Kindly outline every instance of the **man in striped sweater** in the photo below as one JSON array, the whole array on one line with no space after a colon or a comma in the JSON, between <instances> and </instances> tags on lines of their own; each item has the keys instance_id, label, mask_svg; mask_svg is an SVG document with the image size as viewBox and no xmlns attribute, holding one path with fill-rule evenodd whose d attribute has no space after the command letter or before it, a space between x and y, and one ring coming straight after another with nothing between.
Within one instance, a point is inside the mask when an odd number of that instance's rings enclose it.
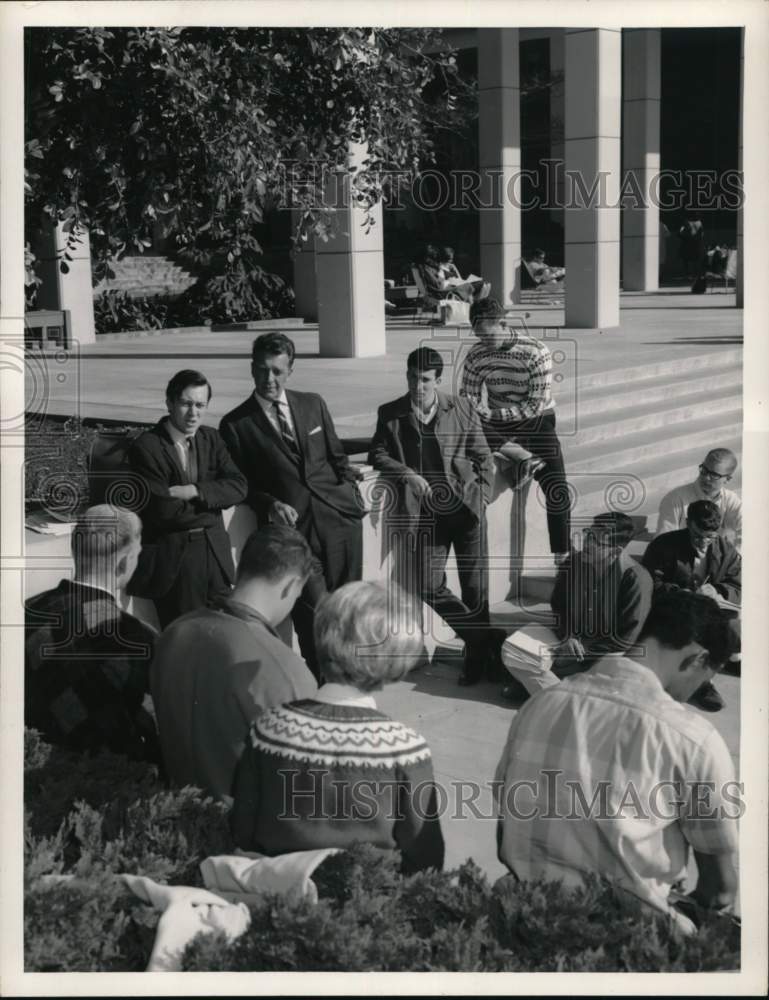
<instances>
[{"instance_id":1,"label":"man in striped sweater","mask_svg":"<svg viewBox=\"0 0 769 1000\"><path fill-rule=\"evenodd\" d=\"M505 311L496 300L486 299L474 304L471 309L473 332L480 342L469 353L465 361L459 394L468 398L478 414L491 449L496 452L506 441L513 441L529 451L543 462L535 475L545 495L550 546L557 566L565 559L570 547L570 499L561 447L556 431L555 404L551 395L552 361L550 351L544 343L504 326Z\"/></svg>"}]
</instances>

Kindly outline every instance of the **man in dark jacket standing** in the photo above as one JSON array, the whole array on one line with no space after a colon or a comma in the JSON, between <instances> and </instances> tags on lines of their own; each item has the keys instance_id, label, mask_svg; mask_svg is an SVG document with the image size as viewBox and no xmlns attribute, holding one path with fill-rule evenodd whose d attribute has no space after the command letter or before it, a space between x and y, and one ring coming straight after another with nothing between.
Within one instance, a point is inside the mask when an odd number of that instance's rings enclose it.
<instances>
[{"instance_id":1,"label":"man in dark jacket standing","mask_svg":"<svg viewBox=\"0 0 769 1000\"><path fill-rule=\"evenodd\" d=\"M205 605L208 599L230 590L235 575L230 542L223 523L222 510L240 502L246 497L246 483L217 431L201 424L211 397L211 387L204 375L194 370L182 370L171 378L166 393L168 416L138 438L129 452L129 463L145 488L140 513L143 522L142 553L128 592L154 601L162 628L186 612Z\"/></svg>"},{"instance_id":2,"label":"man in dark jacket standing","mask_svg":"<svg viewBox=\"0 0 769 1000\"><path fill-rule=\"evenodd\" d=\"M720 534L722 515L717 504L706 499L690 503L687 509L687 528L660 534L649 543L642 562L654 579L655 595L681 589L697 592L716 599L723 606L726 601L734 614L734 631L739 634L739 624L734 606L741 603L741 557L735 546ZM707 711L717 711L724 706L724 701L712 683L708 682L694 694L691 701Z\"/></svg>"},{"instance_id":3,"label":"man in dark jacket standing","mask_svg":"<svg viewBox=\"0 0 769 1000\"><path fill-rule=\"evenodd\" d=\"M325 400L316 394L286 390L285 385L292 372L295 353L294 343L282 333L267 333L255 339L252 349L252 374L256 391L221 420L220 432L234 460L248 481L248 502L257 515L260 524L273 523L295 527L305 537L318 562L294 608L292 617L303 656L311 669L318 676L312 631L315 606L324 593L361 578L362 570L362 535L360 522L364 512L353 483L357 477L337 437Z\"/></svg>"},{"instance_id":4,"label":"man in dark jacket standing","mask_svg":"<svg viewBox=\"0 0 769 1000\"><path fill-rule=\"evenodd\" d=\"M411 574L405 575L403 566L398 568L400 580L408 591L418 593L465 641L465 662L458 682L467 685L479 680L483 665L494 644L488 617L488 569L485 509L490 497L495 466L478 417L469 405L437 389L443 370L443 357L431 347L420 347L407 357L407 394L380 407L369 459L394 492L397 508L417 546ZM452 545L456 556L462 598L457 597L447 586L445 568ZM402 556L408 547L400 545Z\"/></svg>"}]
</instances>

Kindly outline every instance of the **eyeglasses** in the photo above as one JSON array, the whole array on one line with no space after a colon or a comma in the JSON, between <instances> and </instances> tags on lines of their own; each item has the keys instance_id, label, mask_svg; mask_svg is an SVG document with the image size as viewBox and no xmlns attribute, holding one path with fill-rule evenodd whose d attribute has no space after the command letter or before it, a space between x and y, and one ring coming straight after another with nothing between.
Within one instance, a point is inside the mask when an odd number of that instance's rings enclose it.
<instances>
[{"instance_id":1,"label":"eyeglasses","mask_svg":"<svg viewBox=\"0 0 769 1000\"><path fill-rule=\"evenodd\" d=\"M719 474L709 468L702 463L699 467L699 471L708 478L716 480L722 480L730 481L732 477L731 474Z\"/></svg>"}]
</instances>

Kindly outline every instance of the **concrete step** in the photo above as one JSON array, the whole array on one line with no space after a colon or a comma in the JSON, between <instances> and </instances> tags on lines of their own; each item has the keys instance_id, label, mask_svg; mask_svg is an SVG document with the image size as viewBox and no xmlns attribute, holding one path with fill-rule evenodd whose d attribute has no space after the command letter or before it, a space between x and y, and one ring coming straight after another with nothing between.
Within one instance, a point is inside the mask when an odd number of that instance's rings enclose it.
<instances>
[{"instance_id":1,"label":"concrete step","mask_svg":"<svg viewBox=\"0 0 769 1000\"><path fill-rule=\"evenodd\" d=\"M691 374L681 373L672 377L668 373L652 379L640 378L635 381L628 381L617 387L589 385L584 387L578 380L574 404L578 420L595 414L602 414L630 404L630 399L638 396L645 406L669 401L672 397L699 396L701 405L705 395L731 390L737 395L742 395L743 370L742 364L720 367L715 371L695 371Z\"/></svg>"},{"instance_id":2,"label":"concrete step","mask_svg":"<svg viewBox=\"0 0 769 1000\"><path fill-rule=\"evenodd\" d=\"M579 434L574 442L563 441L568 470L576 472L601 472L606 473L635 471L633 465L649 462L659 461L661 455L671 455L696 450L701 454L725 440L740 440L742 430L742 416L741 401L735 400L731 407L718 413L715 419L708 413L708 401L704 401L701 411L704 415L685 421L678 427L666 426L640 430L605 441L581 443Z\"/></svg>"},{"instance_id":3,"label":"concrete step","mask_svg":"<svg viewBox=\"0 0 769 1000\"><path fill-rule=\"evenodd\" d=\"M577 388L583 391L590 388L614 386L624 386L629 383L638 384L649 382L665 377L676 378L680 376L688 377L696 373L711 373L729 368L742 366L742 348L736 348L723 351L705 353L697 357L682 356L645 364L577 375ZM552 348L554 344L547 344Z\"/></svg>"},{"instance_id":4,"label":"concrete step","mask_svg":"<svg viewBox=\"0 0 769 1000\"><path fill-rule=\"evenodd\" d=\"M618 438L626 438L642 431L651 437L655 431L663 432L667 439L680 432L688 433L689 425L703 416L703 396L701 392L691 393L687 391L675 392L672 386L666 400L648 401L645 396L636 402L631 392L622 397L622 408L585 415L580 406L577 411L577 439L581 448L596 443L604 443L609 447ZM706 396L708 417L716 420L719 415L741 410L741 394L736 387L727 387L718 391L713 390Z\"/></svg>"}]
</instances>

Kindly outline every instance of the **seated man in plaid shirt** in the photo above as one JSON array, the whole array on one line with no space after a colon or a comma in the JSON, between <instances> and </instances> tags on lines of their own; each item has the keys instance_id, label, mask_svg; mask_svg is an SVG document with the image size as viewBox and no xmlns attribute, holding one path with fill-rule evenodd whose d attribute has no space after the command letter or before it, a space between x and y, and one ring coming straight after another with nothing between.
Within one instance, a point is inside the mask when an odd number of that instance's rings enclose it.
<instances>
[{"instance_id":1,"label":"seated man in plaid shirt","mask_svg":"<svg viewBox=\"0 0 769 1000\"><path fill-rule=\"evenodd\" d=\"M505 311L495 299L485 299L471 306L472 330L481 342L469 352L465 362L459 394L468 398L478 414L492 452L498 452L506 442L513 441L542 461L534 475L545 494L550 547L557 565L564 561L570 548L570 501L561 447L556 433L555 404L551 395L552 359L546 344L504 326Z\"/></svg>"},{"instance_id":2,"label":"seated man in plaid shirt","mask_svg":"<svg viewBox=\"0 0 769 1000\"><path fill-rule=\"evenodd\" d=\"M685 704L691 694L725 665L733 646L730 625L713 598L681 591L665 595L652 609L638 638L638 654L605 656L587 672L569 678L536 694L516 714L497 771L495 792L499 809L498 854L517 880L560 880L568 887L581 885L585 872L603 876L621 890L622 899L667 913L682 932L693 933L700 908L730 909L737 890L737 820L743 812L731 757L725 742L706 717ZM690 848L695 854L698 882L690 897L676 898L675 888L686 878Z\"/></svg>"}]
</instances>

